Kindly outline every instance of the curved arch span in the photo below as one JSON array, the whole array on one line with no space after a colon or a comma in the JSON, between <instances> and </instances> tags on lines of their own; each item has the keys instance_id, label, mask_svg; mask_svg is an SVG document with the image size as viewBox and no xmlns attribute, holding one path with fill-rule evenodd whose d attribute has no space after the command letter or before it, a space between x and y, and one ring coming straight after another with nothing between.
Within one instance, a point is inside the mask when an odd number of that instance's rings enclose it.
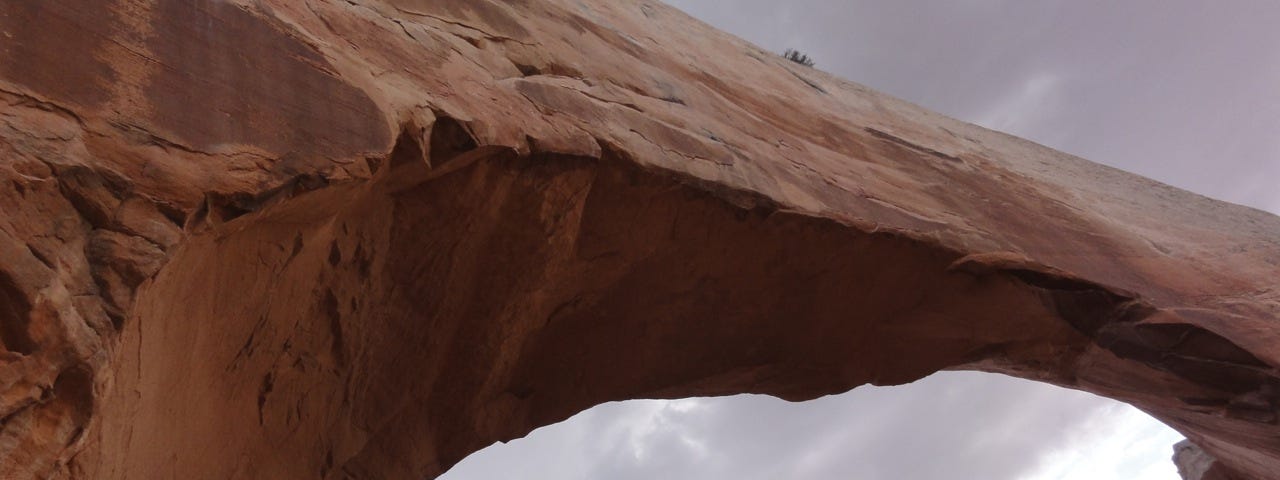
<instances>
[{"instance_id":1,"label":"curved arch span","mask_svg":"<svg viewBox=\"0 0 1280 480\"><path fill-rule=\"evenodd\" d=\"M869 231L833 220L794 213L740 192L712 191L676 176L640 167L604 145L601 159L545 154L518 156L510 149L478 147L459 130L437 129L432 145L420 145L405 134L374 180L309 188L305 182L247 209L210 205L193 237L139 294L134 317L125 325L113 392L103 405L102 478L159 478L174 472L204 472L207 478L284 478L309 470L321 478L430 478L493 441L512 439L606 401L759 393L799 402L865 385L896 385L948 368L997 372L1088 391L1133 403L1195 439L1237 434L1213 429L1233 419L1212 420L1236 392L1255 387L1257 359L1204 329L1171 322L1141 323L1159 312L1129 294L1003 255L968 255L893 231ZM1186 411L1183 398L1196 398L1205 412Z\"/></svg>"}]
</instances>

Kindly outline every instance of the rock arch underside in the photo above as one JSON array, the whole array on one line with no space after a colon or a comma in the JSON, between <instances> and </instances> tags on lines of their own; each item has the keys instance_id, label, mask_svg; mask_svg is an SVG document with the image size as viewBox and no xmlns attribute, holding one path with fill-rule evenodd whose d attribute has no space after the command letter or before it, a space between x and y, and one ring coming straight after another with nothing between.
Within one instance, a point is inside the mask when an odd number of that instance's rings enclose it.
<instances>
[{"instance_id":1,"label":"rock arch underside","mask_svg":"<svg viewBox=\"0 0 1280 480\"><path fill-rule=\"evenodd\" d=\"M586 0L12 0L0 5L0 397L0 478L157 478L432 478L475 450L610 400L760 393L801 401L863 385L905 384L944 368L997 372L1096 393L1135 405L1186 435L1203 478L1265 479L1280 471L1280 289L1280 218L1216 201L942 116L785 59L706 26L659 2Z\"/></svg>"}]
</instances>

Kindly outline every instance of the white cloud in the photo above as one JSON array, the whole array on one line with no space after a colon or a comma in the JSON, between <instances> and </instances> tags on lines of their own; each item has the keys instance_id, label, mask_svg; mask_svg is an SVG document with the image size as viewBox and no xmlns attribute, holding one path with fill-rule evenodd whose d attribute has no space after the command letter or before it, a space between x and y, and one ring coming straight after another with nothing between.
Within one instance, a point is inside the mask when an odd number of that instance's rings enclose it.
<instances>
[{"instance_id":1,"label":"white cloud","mask_svg":"<svg viewBox=\"0 0 1280 480\"><path fill-rule=\"evenodd\" d=\"M1063 77L1049 72L1035 72L1026 75L1018 87L1011 90L979 113L971 117L973 122L988 128L1020 136L1041 139L1049 144L1060 143L1061 137L1037 128L1058 111L1063 100Z\"/></svg>"},{"instance_id":2,"label":"white cloud","mask_svg":"<svg viewBox=\"0 0 1280 480\"><path fill-rule=\"evenodd\" d=\"M1135 409L1086 393L990 374L948 371L905 387L869 388L798 404L761 396L666 401L633 401L600 405L565 422L537 430L527 438L492 447L468 459L446 475L444 480L476 480L498 478L545 478L562 480L697 479L765 480L783 478L819 480L840 478L936 480L962 478L1001 480L1097 480L1126 479L1155 480L1172 468L1168 457L1179 436Z\"/></svg>"},{"instance_id":3,"label":"white cloud","mask_svg":"<svg viewBox=\"0 0 1280 480\"><path fill-rule=\"evenodd\" d=\"M1172 480L1178 478L1176 468L1172 461L1172 445L1183 439L1181 435L1129 405L1117 404L1111 406L1093 419L1081 435L1075 435L1069 445L1049 455L1042 467L1026 480Z\"/></svg>"}]
</instances>

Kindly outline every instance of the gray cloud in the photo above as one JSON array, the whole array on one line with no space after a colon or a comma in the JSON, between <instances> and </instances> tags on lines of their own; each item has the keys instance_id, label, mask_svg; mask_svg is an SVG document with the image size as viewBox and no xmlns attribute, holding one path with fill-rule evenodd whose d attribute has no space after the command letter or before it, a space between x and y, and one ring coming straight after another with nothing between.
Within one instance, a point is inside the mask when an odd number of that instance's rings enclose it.
<instances>
[{"instance_id":1,"label":"gray cloud","mask_svg":"<svg viewBox=\"0 0 1280 480\"><path fill-rule=\"evenodd\" d=\"M963 478L1006 479L1029 478L1050 462L1055 452L1072 451L1112 433L1098 427L1118 418L1112 402L1087 394L990 374L954 372L934 376L906 387L865 387L843 394L798 404L762 396L611 403L594 408L563 423L535 431L528 437L488 449L464 461L444 478L452 480L530 478L574 480L709 479L771 480L780 478L894 480L898 479L935 480ZM1147 457L1111 466L1118 478L1136 479L1151 461ZM1174 436L1165 436L1154 445L1162 465L1166 464Z\"/></svg>"},{"instance_id":2,"label":"gray cloud","mask_svg":"<svg viewBox=\"0 0 1280 480\"><path fill-rule=\"evenodd\" d=\"M1046 0L1035 2L1016 0L816 0L784 2L769 0L668 0L673 5L772 51L798 47L815 58L820 68L955 117L1019 135L1059 149L1213 197L1280 212L1280 33L1280 4L1267 0L1204 2L1196 0ZM866 479L1173 479L1168 459L1176 434L1132 409L1091 395L987 374L945 373L905 387L869 388L801 404L754 396L662 402L639 401L601 405L558 425L542 428L527 438L479 452L444 477L453 480L510 479Z\"/></svg>"}]
</instances>

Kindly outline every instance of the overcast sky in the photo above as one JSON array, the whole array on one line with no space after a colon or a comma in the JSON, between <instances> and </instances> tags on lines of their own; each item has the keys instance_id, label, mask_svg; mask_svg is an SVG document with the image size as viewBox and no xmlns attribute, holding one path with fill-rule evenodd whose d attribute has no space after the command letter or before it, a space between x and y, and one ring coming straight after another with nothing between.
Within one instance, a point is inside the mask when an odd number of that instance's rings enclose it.
<instances>
[{"instance_id":1,"label":"overcast sky","mask_svg":"<svg viewBox=\"0 0 1280 480\"><path fill-rule=\"evenodd\" d=\"M668 0L671 5L770 50L799 49L816 59L817 67L940 112L1219 199L1280 213L1280 3L1273 0L931 0ZM636 401L604 405L505 445L497 445L471 456L443 478L450 480L542 479L555 480L697 479L702 480L806 479L917 480L1173 480L1178 477L1169 459L1179 435L1132 408L1088 394L988 374L947 372L904 387L868 388L797 405L759 395L666 402Z\"/></svg>"}]
</instances>

